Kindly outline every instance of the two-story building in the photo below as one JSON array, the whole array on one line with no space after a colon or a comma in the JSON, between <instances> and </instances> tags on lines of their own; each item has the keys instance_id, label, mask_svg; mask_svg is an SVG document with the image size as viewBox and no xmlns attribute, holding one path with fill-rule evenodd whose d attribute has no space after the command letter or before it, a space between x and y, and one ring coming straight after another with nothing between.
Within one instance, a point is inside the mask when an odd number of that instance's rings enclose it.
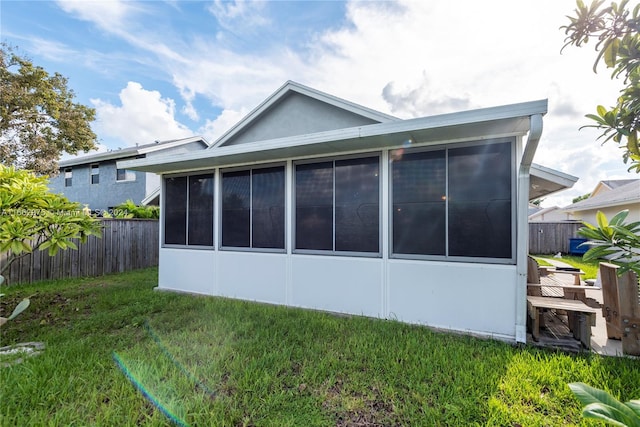
<instances>
[{"instance_id":1,"label":"two-story building","mask_svg":"<svg viewBox=\"0 0 640 427\"><path fill-rule=\"evenodd\" d=\"M116 162L122 160L159 158L178 155L206 149L210 144L203 138L199 136L181 139L170 140L87 155L65 160L59 162L60 174L50 179L50 189L56 193L61 193L70 200L86 205L94 212L100 214L128 200L132 200L136 204L157 204L157 197L152 197L158 194L160 185L160 177L154 173L150 173L117 168Z\"/></svg>"}]
</instances>

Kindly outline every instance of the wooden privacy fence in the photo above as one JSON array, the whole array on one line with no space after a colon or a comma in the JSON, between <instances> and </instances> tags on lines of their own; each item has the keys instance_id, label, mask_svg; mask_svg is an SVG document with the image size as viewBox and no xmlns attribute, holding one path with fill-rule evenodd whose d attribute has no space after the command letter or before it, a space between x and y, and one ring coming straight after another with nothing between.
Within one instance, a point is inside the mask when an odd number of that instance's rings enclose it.
<instances>
[{"instance_id":1,"label":"wooden privacy fence","mask_svg":"<svg viewBox=\"0 0 640 427\"><path fill-rule=\"evenodd\" d=\"M158 265L159 229L158 220L134 219L101 219L103 227L102 239L91 235L84 245L77 242L78 250L59 251L55 256L50 257L47 251L37 251L13 263L6 276L11 284L27 283L42 280L77 277L91 277L111 273L121 272ZM582 225L577 222L563 222L555 223L529 223L529 253L536 254L567 253L569 249L569 239L577 237L577 231ZM6 256L2 255L0 259L0 267L6 262Z\"/></svg>"},{"instance_id":2,"label":"wooden privacy fence","mask_svg":"<svg viewBox=\"0 0 640 427\"><path fill-rule=\"evenodd\" d=\"M102 225L102 237L89 236L86 243L82 244L76 240L78 250L69 250L59 251L55 256L50 257L47 250L34 252L12 264L9 271L5 274L10 284L30 283L34 281L78 277L91 277L149 267L158 265L159 230L158 220L136 219L101 219ZM0 267L6 262L6 254L0 257Z\"/></svg>"},{"instance_id":3,"label":"wooden privacy fence","mask_svg":"<svg viewBox=\"0 0 640 427\"><path fill-rule=\"evenodd\" d=\"M537 223L529 223L529 253L534 254L554 254L560 252L565 253L569 253L569 239L578 237L577 230L583 226L581 222L539 222Z\"/></svg>"}]
</instances>

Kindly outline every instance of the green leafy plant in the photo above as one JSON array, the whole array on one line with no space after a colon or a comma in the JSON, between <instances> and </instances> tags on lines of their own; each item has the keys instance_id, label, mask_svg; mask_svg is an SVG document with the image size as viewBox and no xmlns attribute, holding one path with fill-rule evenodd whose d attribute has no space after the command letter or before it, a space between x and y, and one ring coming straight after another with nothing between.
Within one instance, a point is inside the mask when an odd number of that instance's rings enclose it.
<instances>
[{"instance_id":1,"label":"green leafy plant","mask_svg":"<svg viewBox=\"0 0 640 427\"><path fill-rule=\"evenodd\" d=\"M579 382L567 384L576 397L584 407L582 413L585 418L599 419L615 426L640 427L640 400L632 400L626 403L622 403L606 392Z\"/></svg>"},{"instance_id":2,"label":"green leafy plant","mask_svg":"<svg viewBox=\"0 0 640 427\"><path fill-rule=\"evenodd\" d=\"M117 206L113 210L115 218L131 218L154 219L159 219L159 207L155 206L138 206L131 200L127 200L127 201Z\"/></svg>"},{"instance_id":3,"label":"green leafy plant","mask_svg":"<svg viewBox=\"0 0 640 427\"><path fill-rule=\"evenodd\" d=\"M609 222L604 213L598 211L596 217L597 225L586 223L578 231L579 235L588 239L588 242L582 243L592 247L582 256L585 261L600 259L618 262L621 266L618 270L619 275L631 270L640 276L640 222L624 223L630 211L624 210L616 214Z\"/></svg>"},{"instance_id":4,"label":"green leafy plant","mask_svg":"<svg viewBox=\"0 0 640 427\"><path fill-rule=\"evenodd\" d=\"M631 165L629 169L640 173L640 146L638 134L640 122L640 36L638 32L640 25L640 5L636 5L632 10L628 6L629 0L622 0L619 4L613 1L609 7L603 7L604 0L593 1L590 6L585 6L582 0L578 0L574 16L569 16L570 23L562 28L566 35L564 48L570 45L581 47L592 39L596 40L595 49L598 53L593 68L595 73L599 63L603 60L607 68L613 68L611 79L623 77L625 86L618 95L615 107L607 108L601 105L597 106L596 114L585 115L596 123L585 127L594 127L603 131L600 137L606 142L613 139L623 150L623 160Z\"/></svg>"},{"instance_id":5,"label":"green leafy plant","mask_svg":"<svg viewBox=\"0 0 640 427\"><path fill-rule=\"evenodd\" d=\"M0 317L0 326L4 325L7 322L13 319L23 312L30 304L30 298L24 298L14 309L12 313L8 318ZM5 282L4 276L0 275L0 286ZM0 294L0 297L4 296L4 294Z\"/></svg>"},{"instance_id":6,"label":"green leafy plant","mask_svg":"<svg viewBox=\"0 0 640 427\"><path fill-rule=\"evenodd\" d=\"M3 275L15 261L36 250L48 250L49 255L55 255L59 250L78 249L74 239L84 243L89 235L101 236L100 223L94 218L83 213L78 203L71 202L62 195L51 193L47 185L48 181L47 177L38 177L33 172L0 165L0 254L6 255L0 271Z\"/></svg>"}]
</instances>

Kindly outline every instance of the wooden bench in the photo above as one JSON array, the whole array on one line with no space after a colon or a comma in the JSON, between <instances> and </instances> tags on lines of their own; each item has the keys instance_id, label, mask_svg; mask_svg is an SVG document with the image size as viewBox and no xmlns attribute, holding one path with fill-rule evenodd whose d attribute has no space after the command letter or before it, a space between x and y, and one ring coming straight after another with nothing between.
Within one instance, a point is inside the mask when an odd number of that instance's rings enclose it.
<instances>
[{"instance_id":1,"label":"wooden bench","mask_svg":"<svg viewBox=\"0 0 640 427\"><path fill-rule=\"evenodd\" d=\"M575 316L568 316L571 322L569 326L573 333L574 338L578 339L586 349L590 349L591 333L591 327L595 326L596 314L598 311L579 300L571 300L559 298L534 296L527 296L528 313L531 320L531 328L532 336L535 341L539 341L539 330L544 309L564 310L568 313L575 313Z\"/></svg>"},{"instance_id":2,"label":"wooden bench","mask_svg":"<svg viewBox=\"0 0 640 427\"><path fill-rule=\"evenodd\" d=\"M564 269L560 267L551 267L541 266L539 268L541 277L542 276L558 274L563 274L572 275L574 279L574 285L581 285L581 276L587 274L579 269L568 268Z\"/></svg>"},{"instance_id":3,"label":"wooden bench","mask_svg":"<svg viewBox=\"0 0 640 427\"><path fill-rule=\"evenodd\" d=\"M534 296L544 296L542 293L542 288L547 288L547 290L555 290L559 291L556 295L547 295L564 298L571 300L579 300L586 303L586 286L565 284L558 282L544 281L544 283L527 283L528 290L533 292L527 294Z\"/></svg>"}]
</instances>

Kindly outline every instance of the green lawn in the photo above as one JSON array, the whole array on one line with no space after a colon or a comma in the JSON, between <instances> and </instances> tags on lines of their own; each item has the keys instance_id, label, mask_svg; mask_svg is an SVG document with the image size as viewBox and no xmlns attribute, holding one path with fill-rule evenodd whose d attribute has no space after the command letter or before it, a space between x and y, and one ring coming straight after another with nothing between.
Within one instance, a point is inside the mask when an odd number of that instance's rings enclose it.
<instances>
[{"instance_id":1,"label":"green lawn","mask_svg":"<svg viewBox=\"0 0 640 427\"><path fill-rule=\"evenodd\" d=\"M597 274L599 263L600 261L597 260L593 261L584 261L581 256L564 255L557 261L561 261L572 266L580 269L586 273L581 279L595 279ZM553 255L535 255L535 257L538 261L540 265L552 265L543 261L546 259L553 259Z\"/></svg>"},{"instance_id":2,"label":"green lawn","mask_svg":"<svg viewBox=\"0 0 640 427\"><path fill-rule=\"evenodd\" d=\"M46 342L45 352L18 365L0 368L0 426L90 426L169 426L166 413L185 426L277 426L498 425L502 426L597 425L581 419L579 405L565 384L580 381L605 389L624 401L640 397L640 370L638 360L608 358L590 354L568 354L443 333L396 322L345 316L210 297L201 297L153 291L158 270L152 269L98 278L47 282L23 287L3 288L6 295L1 301L4 314L23 297L32 295L32 306L17 319L1 328L2 345L30 341ZM133 383L152 397L148 401Z\"/></svg>"}]
</instances>

